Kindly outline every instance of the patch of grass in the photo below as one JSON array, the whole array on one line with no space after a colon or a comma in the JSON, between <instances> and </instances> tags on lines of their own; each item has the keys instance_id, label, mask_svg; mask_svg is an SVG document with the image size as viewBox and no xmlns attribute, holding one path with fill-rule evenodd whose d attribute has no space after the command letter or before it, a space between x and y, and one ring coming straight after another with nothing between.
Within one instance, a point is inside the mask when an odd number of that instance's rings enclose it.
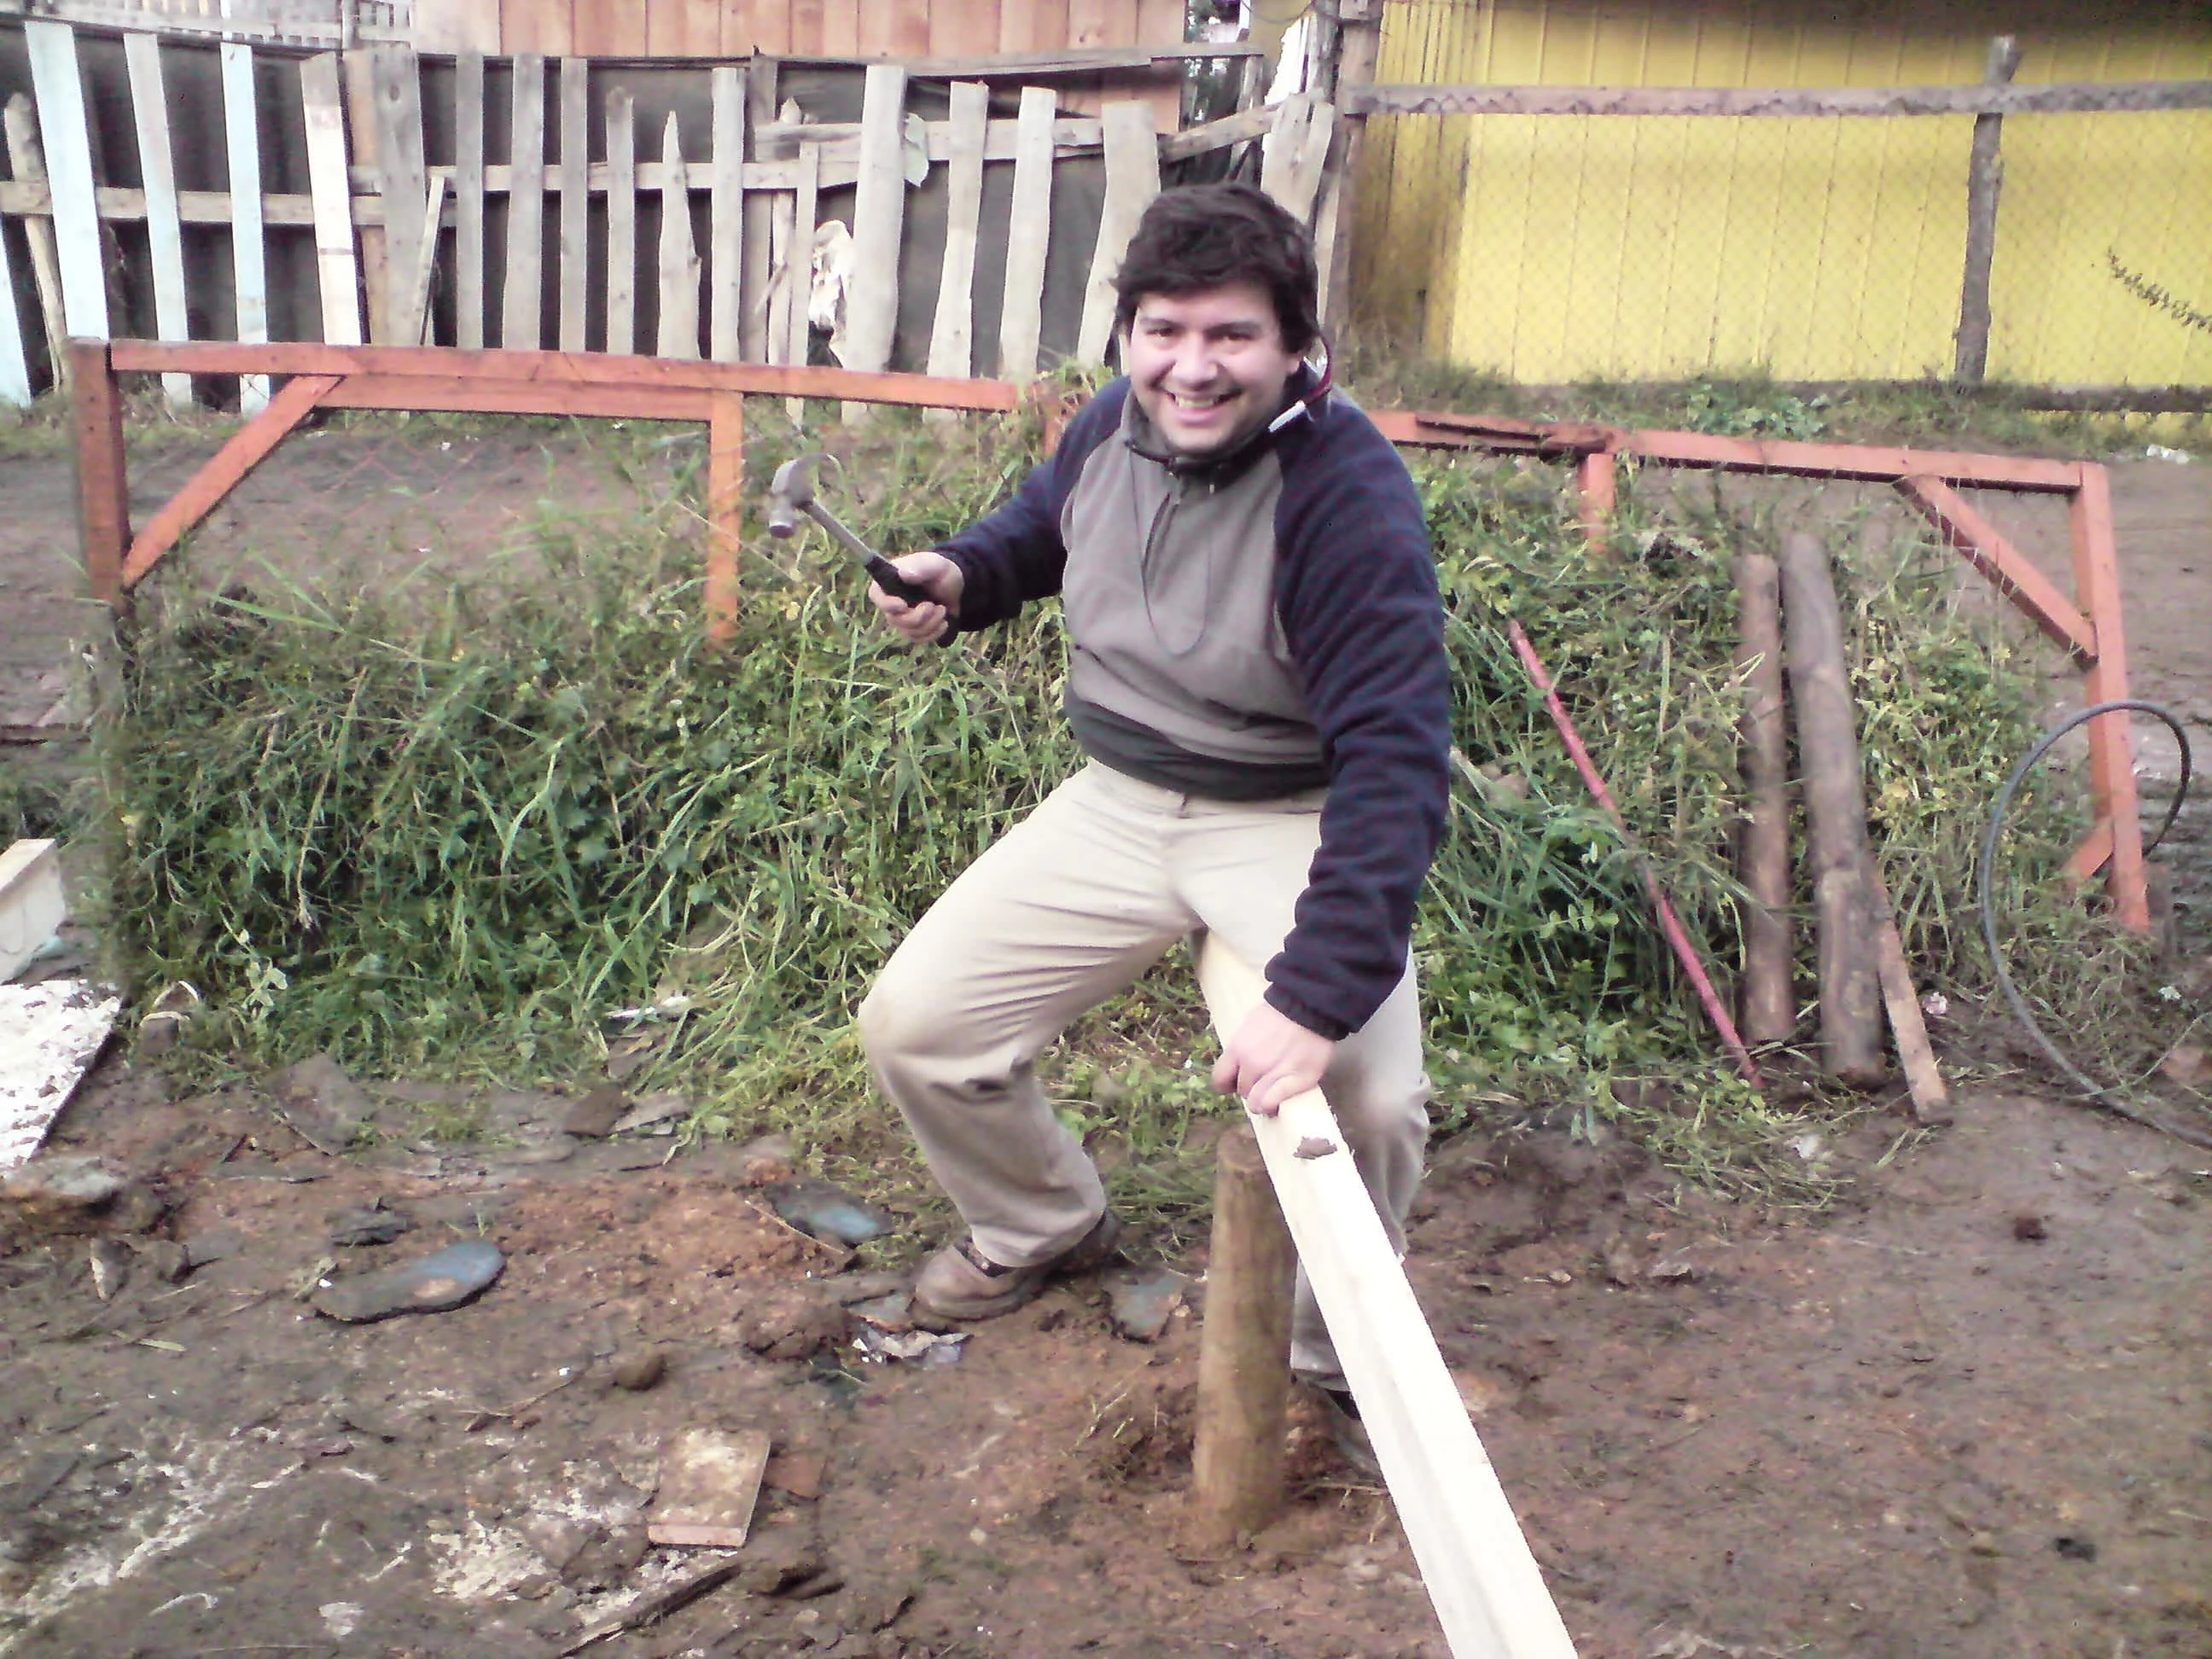
<instances>
[{"instance_id":1,"label":"patch of grass","mask_svg":"<svg viewBox=\"0 0 2212 1659\"><path fill-rule=\"evenodd\" d=\"M940 1204L866 1078L849 1016L875 969L935 894L1077 763L1057 706L1063 659L1055 607L950 650L907 651L868 620L859 574L817 538L782 545L750 532L738 638L723 651L700 637L700 448L684 433L610 439L651 447L636 517L613 539L547 509L535 532L541 583L321 594L270 585L257 598L198 596L173 574L131 641L126 705L104 733L118 934L137 981L190 978L209 998L184 1059L210 1075L330 1049L356 1070L526 1081L580 1080L623 1036L611 1012L656 1002L672 1012L632 1089L685 1089L702 1133L793 1132L830 1172L917 1210ZM1731 1076L1648 919L1636 852L1590 804L1501 632L1509 615L1528 627L1684 921L1724 975L1739 950L1729 848L1735 815L1733 526L1717 520L1662 536L1632 487L1615 540L1648 555L1601 562L1584 550L1554 471L1462 459L1419 462L1449 606L1461 768L1449 830L1416 927L1443 1125L1539 1113L1587 1133L1611 1124L1697 1182L1818 1203L1827 1188L1790 1143L1864 1108L1814 1092L1762 1103ZM2005 634L1952 608L1948 559L1908 544L1879 567L1838 549L1866 720L1875 834L1924 973L1961 989L1979 984L1961 913L1979 812L2033 733L2034 678ZM1196 1149L1228 1107L1206 1088L1204 1022L1187 969L1172 962L1078 1028L1042 1072L1070 1125L1112 1149L1116 1201L1170 1229L1202 1210L1211 1177ZM883 416L837 441L847 477L827 484L863 537L892 551L928 544L1001 500L1035 455L1030 427ZM2025 802L2009 885L2039 915L2069 822L2063 789L2043 787ZM759 422L748 452L757 486L799 440L780 418Z\"/></svg>"}]
</instances>

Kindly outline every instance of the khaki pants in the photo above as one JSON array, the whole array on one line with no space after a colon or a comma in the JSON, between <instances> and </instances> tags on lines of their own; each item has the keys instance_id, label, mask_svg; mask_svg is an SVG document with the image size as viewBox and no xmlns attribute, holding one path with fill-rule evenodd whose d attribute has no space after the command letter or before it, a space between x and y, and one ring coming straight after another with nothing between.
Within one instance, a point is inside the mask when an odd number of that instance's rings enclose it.
<instances>
[{"instance_id":1,"label":"khaki pants","mask_svg":"<svg viewBox=\"0 0 2212 1659\"><path fill-rule=\"evenodd\" d=\"M1319 838L1321 792L1261 804L1211 801L1142 783L1092 763L972 864L919 922L884 968L860 1012L860 1030L878 1085L907 1119L930 1165L989 1260L1016 1267L1050 1258L1080 1239L1106 1205L1098 1175L1079 1143L1060 1122L1033 1073L1036 1058L1073 1018L1127 987L1182 936L1209 930L1258 971L1273 957L1288 933ZM1365 1027L1339 1043L1323 1086L1393 1243L1404 1249L1402 1223L1420 1178L1428 1095L1414 975L1411 968ZM1302 1273L1291 1361L1301 1376L1338 1379L1334 1354Z\"/></svg>"}]
</instances>

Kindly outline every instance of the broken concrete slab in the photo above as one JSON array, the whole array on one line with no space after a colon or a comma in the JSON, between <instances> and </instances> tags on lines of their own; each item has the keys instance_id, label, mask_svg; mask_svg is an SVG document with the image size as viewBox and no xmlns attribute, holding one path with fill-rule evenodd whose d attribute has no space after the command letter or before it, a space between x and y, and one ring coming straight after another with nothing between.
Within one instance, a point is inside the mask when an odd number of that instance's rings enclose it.
<instances>
[{"instance_id":1,"label":"broken concrete slab","mask_svg":"<svg viewBox=\"0 0 2212 1659\"><path fill-rule=\"evenodd\" d=\"M0 1173L16 1168L31 1158L111 1035L121 1009L120 997L82 980L52 980L35 985L0 985Z\"/></svg>"}]
</instances>

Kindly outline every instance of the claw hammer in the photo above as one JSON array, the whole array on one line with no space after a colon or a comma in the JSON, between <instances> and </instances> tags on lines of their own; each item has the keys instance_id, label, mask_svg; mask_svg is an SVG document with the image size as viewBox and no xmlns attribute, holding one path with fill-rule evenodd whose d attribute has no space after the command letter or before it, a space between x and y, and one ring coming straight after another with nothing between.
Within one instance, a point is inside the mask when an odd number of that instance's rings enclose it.
<instances>
[{"instance_id":1,"label":"claw hammer","mask_svg":"<svg viewBox=\"0 0 2212 1659\"><path fill-rule=\"evenodd\" d=\"M818 451L787 461L774 473L770 488L771 507L766 524L770 535L780 540L789 540L798 533L798 514L804 512L854 556L884 591L908 603L934 602L934 596L925 588L902 577L889 560L873 550L818 501L815 489L815 471L823 456Z\"/></svg>"}]
</instances>

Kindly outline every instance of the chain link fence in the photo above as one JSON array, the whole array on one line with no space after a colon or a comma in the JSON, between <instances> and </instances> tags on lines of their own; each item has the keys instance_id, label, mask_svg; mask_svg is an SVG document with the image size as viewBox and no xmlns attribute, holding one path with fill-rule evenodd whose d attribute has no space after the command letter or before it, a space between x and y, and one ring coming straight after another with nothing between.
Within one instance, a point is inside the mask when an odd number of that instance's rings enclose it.
<instances>
[{"instance_id":1,"label":"chain link fence","mask_svg":"<svg viewBox=\"0 0 2212 1659\"><path fill-rule=\"evenodd\" d=\"M1973 116L1419 115L1372 117L1357 240L1357 308L1365 322L1454 362L1528 383L1762 373L1784 380L1913 379L1953 372L1964 283ZM2212 111L2008 115L2001 125L2002 174L1990 284L1989 377L2037 385L2212 386ZM1389 7L1378 81L1407 84L1809 87L1978 81L1984 40L1963 31L1936 49L1901 32L1886 59L1866 28L1800 29L1789 58L1761 55L1749 22L1741 52L1717 53L1709 27L1691 53L1672 52L1651 17L1419 0ZM2212 20L2206 21L2193 66L2179 46L2144 66L2118 62L2111 78L2212 71ZM2079 72L2049 51L2042 66Z\"/></svg>"}]
</instances>

